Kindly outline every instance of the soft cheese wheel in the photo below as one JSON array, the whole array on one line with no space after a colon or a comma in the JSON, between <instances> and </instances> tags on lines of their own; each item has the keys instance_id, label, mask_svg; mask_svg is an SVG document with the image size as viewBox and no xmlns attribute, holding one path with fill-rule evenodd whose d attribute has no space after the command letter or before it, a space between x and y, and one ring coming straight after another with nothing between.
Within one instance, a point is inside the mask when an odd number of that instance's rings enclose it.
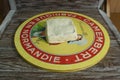
<instances>
[{"instance_id":1,"label":"soft cheese wheel","mask_svg":"<svg viewBox=\"0 0 120 80\"><path fill-rule=\"evenodd\" d=\"M77 35L75 27L71 19L67 18L55 18L47 20L47 26L46 31L47 29L46 33L47 31L47 39L49 43L60 43L68 41L76 40L77 39Z\"/></svg>"}]
</instances>

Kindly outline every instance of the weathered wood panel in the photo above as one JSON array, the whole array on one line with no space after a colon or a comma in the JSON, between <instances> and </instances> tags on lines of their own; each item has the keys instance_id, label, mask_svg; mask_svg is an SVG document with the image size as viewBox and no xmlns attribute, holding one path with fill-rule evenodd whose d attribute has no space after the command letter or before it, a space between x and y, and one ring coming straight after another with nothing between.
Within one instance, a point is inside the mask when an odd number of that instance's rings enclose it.
<instances>
[{"instance_id":1,"label":"weathered wood panel","mask_svg":"<svg viewBox=\"0 0 120 80\"><path fill-rule=\"evenodd\" d=\"M109 2L110 6L110 13L120 13L120 7L119 9L120 5L120 1L118 0L109 0L110 4Z\"/></svg>"},{"instance_id":2,"label":"weathered wood panel","mask_svg":"<svg viewBox=\"0 0 120 80\"><path fill-rule=\"evenodd\" d=\"M5 31L0 42L0 80L69 80L67 79L72 80L120 80L120 45L118 44L114 35L109 28L106 23L101 16L97 10L98 0L16 0L17 6L17 11L14 16L9 25ZM32 65L27 62L20 56L15 48L14 43L14 35L16 30L21 23L27 19L37 14L48 11L54 11L57 10L63 10L72 11L87 15L93 18L101 23L107 30L110 36L111 42L111 46L105 58L100 62L94 66L88 69L81 71L65 73L61 73L53 72L48 71L41 68L38 68Z\"/></svg>"}]
</instances>

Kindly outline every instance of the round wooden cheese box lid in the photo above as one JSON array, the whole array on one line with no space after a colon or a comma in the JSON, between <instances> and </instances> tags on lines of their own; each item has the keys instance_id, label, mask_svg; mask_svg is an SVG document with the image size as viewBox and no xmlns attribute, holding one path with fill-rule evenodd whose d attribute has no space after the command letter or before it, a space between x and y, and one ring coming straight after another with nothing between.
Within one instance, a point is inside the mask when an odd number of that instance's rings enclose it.
<instances>
[{"instance_id":1,"label":"round wooden cheese box lid","mask_svg":"<svg viewBox=\"0 0 120 80\"><path fill-rule=\"evenodd\" d=\"M73 12L63 11L56 11L52 12L48 12L36 15L22 23L18 28L15 34L14 40L16 49L23 58L34 65L39 67L54 71L63 72L67 72L71 71L82 70L92 66L99 62L106 54L108 50L110 45L110 41L109 36L107 32L103 26L100 23L93 19L89 17L82 14L77 13ZM49 24L50 27L52 27L51 24L55 24L60 28L60 25L63 25L72 22L75 29L77 35L79 39L67 41L65 41L61 43L53 44L49 43L49 42L47 38L49 37L47 31L51 29L46 29L48 26L48 20L51 20L49 19L54 19L52 23ZM68 31L59 39L63 39L64 36L69 34L73 36L73 34L75 35L75 33L71 33L69 33L73 30L67 29L70 31L65 30L65 32ZM56 38L56 40L58 39L54 36L52 36L53 38L53 42ZM65 26L62 28L61 29L63 33L64 27L66 30ZM64 22L58 21L61 19L66 19L62 21ZM57 25L56 22L60 23ZM67 19L69 19L68 23L67 20ZM56 21L55 21L55 20L56 19L58 20ZM70 37L69 37L69 38L73 39Z\"/></svg>"}]
</instances>

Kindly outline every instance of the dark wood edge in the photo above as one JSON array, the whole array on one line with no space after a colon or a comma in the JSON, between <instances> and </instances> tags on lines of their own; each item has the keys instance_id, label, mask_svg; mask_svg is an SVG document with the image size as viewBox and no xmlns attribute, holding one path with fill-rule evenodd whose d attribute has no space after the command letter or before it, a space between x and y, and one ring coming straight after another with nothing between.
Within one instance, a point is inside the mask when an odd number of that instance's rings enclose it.
<instances>
[{"instance_id":1,"label":"dark wood edge","mask_svg":"<svg viewBox=\"0 0 120 80\"><path fill-rule=\"evenodd\" d=\"M3 33L5 29L11 20L16 10L16 7L15 0L9 0L10 9L8 13L0 25L0 40L1 38Z\"/></svg>"},{"instance_id":2,"label":"dark wood edge","mask_svg":"<svg viewBox=\"0 0 120 80\"><path fill-rule=\"evenodd\" d=\"M120 33L117 29L113 23L112 25L112 22L105 12L102 10L101 9L102 6L104 2L104 0L99 0L98 10L101 15L106 22L109 27L114 34L119 44L120 44Z\"/></svg>"}]
</instances>

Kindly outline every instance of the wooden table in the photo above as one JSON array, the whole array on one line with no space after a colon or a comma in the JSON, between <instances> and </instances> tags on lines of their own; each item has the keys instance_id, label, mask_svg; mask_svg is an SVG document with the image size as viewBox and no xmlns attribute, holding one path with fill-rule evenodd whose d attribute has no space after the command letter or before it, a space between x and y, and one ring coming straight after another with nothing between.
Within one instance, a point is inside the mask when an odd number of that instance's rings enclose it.
<instances>
[{"instance_id":1,"label":"wooden table","mask_svg":"<svg viewBox=\"0 0 120 80\"><path fill-rule=\"evenodd\" d=\"M98 0L16 0L17 8L17 10L15 14L7 28L4 33L1 40L0 41L0 80L120 80L120 43L119 45L117 39L114 35L112 31L103 19L98 10ZM80 71L76 72L62 73L54 72L50 72L41 68L38 68L30 64L23 59L18 53L14 45L14 35L16 30L21 23L27 19L37 14L39 14L48 11L54 11L57 10L63 10L72 11L84 14L93 18L101 23L107 30L110 36L111 41L110 48L107 55L106 56L103 60L96 65L92 67L85 70Z\"/></svg>"}]
</instances>

